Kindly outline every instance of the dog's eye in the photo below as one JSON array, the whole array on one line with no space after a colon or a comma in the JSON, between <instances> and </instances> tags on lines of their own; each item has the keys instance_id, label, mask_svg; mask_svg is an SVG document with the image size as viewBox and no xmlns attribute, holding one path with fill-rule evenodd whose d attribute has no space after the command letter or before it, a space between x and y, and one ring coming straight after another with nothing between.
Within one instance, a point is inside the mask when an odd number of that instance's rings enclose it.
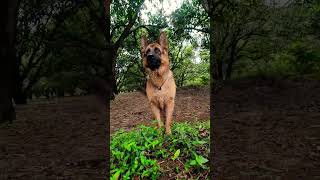
<instances>
[{"instance_id":1,"label":"dog's eye","mask_svg":"<svg viewBox=\"0 0 320 180\"><path fill-rule=\"evenodd\" d=\"M161 50L158 48L156 48L154 49L155 53L160 55L161 54Z\"/></svg>"},{"instance_id":2,"label":"dog's eye","mask_svg":"<svg viewBox=\"0 0 320 180\"><path fill-rule=\"evenodd\" d=\"M148 50L144 52L142 52L144 57L146 57L150 51L150 49L146 49Z\"/></svg>"}]
</instances>

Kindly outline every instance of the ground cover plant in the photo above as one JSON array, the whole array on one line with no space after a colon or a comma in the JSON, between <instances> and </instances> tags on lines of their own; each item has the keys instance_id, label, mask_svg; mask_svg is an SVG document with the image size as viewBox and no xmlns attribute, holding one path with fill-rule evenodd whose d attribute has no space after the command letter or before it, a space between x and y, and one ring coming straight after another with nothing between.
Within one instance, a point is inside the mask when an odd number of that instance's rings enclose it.
<instances>
[{"instance_id":1,"label":"ground cover plant","mask_svg":"<svg viewBox=\"0 0 320 180\"><path fill-rule=\"evenodd\" d=\"M210 130L209 132L210 126L209 120L205 122L191 123L175 123L172 129L172 135L169 136L164 134L164 130L153 127L141 125L133 130L127 132L121 129L111 136L111 179L157 179L161 178L168 179L207 179L209 172L209 162L208 158L210 150L209 146Z\"/></svg>"}]
</instances>

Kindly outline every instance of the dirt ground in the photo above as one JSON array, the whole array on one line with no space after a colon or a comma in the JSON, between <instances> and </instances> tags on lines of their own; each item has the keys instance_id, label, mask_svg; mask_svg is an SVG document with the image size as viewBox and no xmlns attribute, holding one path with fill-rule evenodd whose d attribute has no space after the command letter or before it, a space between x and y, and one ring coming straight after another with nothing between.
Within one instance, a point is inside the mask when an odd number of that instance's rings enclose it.
<instances>
[{"instance_id":1,"label":"dirt ground","mask_svg":"<svg viewBox=\"0 0 320 180\"><path fill-rule=\"evenodd\" d=\"M106 170L105 166L106 160L106 137L105 116L104 109L94 96L88 96L86 97L68 97L51 100L36 100L27 105L18 105L16 109L17 115L17 119L12 125L4 124L0 125L0 180L5 179L78 179L76 180L85 179L105 179ZM111 102L111 123L110 131L113 132L120 128L129 129L142 123L148 125L152 124L150 112L146 97L142 94L138 92L120 94L115 100ZM196 89L182 89L177 92L177 104L174 116L178 121L187 120L209 120L209 88Z\"/></svg>"},{"instance_id":2,"label":"dirt ground","mask_svg":"<svg viewBox=\"0 0 320 180\"><path fill-rule=\"evenodd\" d=\"M214 95L214 117L212 127L215 132L211 135L215 145L211 148L214 152L213 164L214 168L213 175L218 179L320 179L320 145L319 141L320 115L320 82L312 81L283 81L250 80L227 83L224 88ZM27 105L17 106L17 119L12 125L0 124L0 179L105 179L105 151L106 147L105 140L107 132L105 130L105 111L92 95L84 97L69 97L47 101L35 101ZM137 92L120 94L111 104L111 133L120 128L129 129L140 124L152 125L149 105L145 96ZM209 88L187 88L178 90L174 117L175 121L200 121L209 119Z\"/></svg>"},{"instance_id":3,"label":"dirt ground","mask_svg":"<svg viewBox=\"0 0 320 180\"><path fill-rule=\"evenodd\" d=\"M320 102L320 81L292 81L287 80L279 81L271 81L247 80L249 81L230 82L214 96L214 122L211 126L215 134L211 135L214 141L214 157L213 166L215 167L213 173L216 179L268 179L272 180L281 179L289 180L300 179L320 179Z\"/></svg>"},{"instance_id":4,"label":"dirt ground","mask_svg":"<svg viewBox=\"0 0 320 180\"><path fill-rule=\"evenodd\" d=\"M120 128L125 129L130 129L135 126L141 124L150 125L154 125L157 123L152 122L152 115L149 103L146 96L139 92L132 92L128 93L123 93L116 97L115 101L112 101L111 106L111 120L110 129L112 133ZM175 103L175 109L173 114L173 118L175 122L189 121L202 121L210 119L210 100L209 87L205 87L201 88L194 87L192 88L188 88L180 89L177 91Z\"/></svg>"},{"instance_id":5,"label":"dirt ground","mask_svg":"<svg viewBox=\"0 0 320 180\"><path fill-rule=\"evenodd\" d=\"M105 135L105 118L103 117L102 107L92 95L85 97L69 97L47 101L45 100L39 100L26 105L20 105L16 107L17 118L12 125L8 125L4 124L0 125L0 179L21 179L23 180L36 179L42 180L47 179L104 179L106 172L105 167L106 159L105 148L106 150Z\"/></svg>"}]
</instances>

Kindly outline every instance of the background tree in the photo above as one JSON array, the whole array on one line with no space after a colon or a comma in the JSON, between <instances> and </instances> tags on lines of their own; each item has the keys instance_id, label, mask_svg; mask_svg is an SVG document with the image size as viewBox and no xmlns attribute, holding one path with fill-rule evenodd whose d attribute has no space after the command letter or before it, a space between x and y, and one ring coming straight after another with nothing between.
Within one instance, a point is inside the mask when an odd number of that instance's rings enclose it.
<instances>
[{"instance_id":1,"label":"background tree","mask_svg":"<svg viewBox=\"0 0 320 180\"><path fill-rule=\"evenodd\" d=\"M207 71L211 70L212 82L218 82L229 79L251 77L277 77L312 74L316 74L319 70L319 35L318 31L319 23L319 1L288 1L288 3L272 3L275 1L221 0L184 0L174 12L168 14L162 3L151 1L134 1L128 0L102 1L93 0L85 1L66 0L57 2L49 0L39 2L22 0L18 9L16 21L17 32L14 51L16 67L13 63L15 87L13 95L16 103L26 103L27 98L44 96L48 98L56 96L75 95L84 95L90 93L94 87L104 95L109 88L108 83L112 84L112 90L108 94L113 95L119 92L132 91L144 88L145 76L140 55L140 46L139 41L142 34L148 34L150 41L156 41L160 30L165 30L169 38L171 67L174 72L178 86L201 85L207 85L210 79ZM154 8L150 11L150 2ZM6 68L5 72L11 70Z\"/></svg>"},{"instance_id":2,"label":"background tree","mask_svg":"<svg viewBox=\"0 0 320 180\"><path fill-rule=\"evenodd\" d=\"M0 122L11 121L15 119L15 110L12 103L13 94L15 81L14 80L14 76L16 69L15 59L16 51L15 47L16 35L16 31L17 13L19 5L19 0L11 0L9 1L4 1L1 7L1 11L3 14L1 17L1 23L0 32L2 41L1 46L1 58L2 63L0 68L0 72L2 72L1 76L0 97Z\"/></svg>"},{"instance_id":3,"label":"background tree","mask_svg":"<svg viewBox=\"0 0 320 180\"><path fill-rule=\"evenodd\" d=\"M319 66L319 61L317 62L319 50L319 42L316 37L317 36L312 26L313 18L316 14L313 8L318 4L314 2L298 1L291 1L286 4L276 4L266 6L267 10L266 22L261 32L261 36L251 38L247 45L240 54L241 60L235 63L235 72L233 73L234 77L240 78L250 76L272 78L281 78L305 74L312 74L316 73Z\"/></svg>"},{"instance_id":4,"label":"background tree","mask_svg":"<svg viewBox=\"0 0 320 180\"><path fill-rule=\"evenodd\" d=\"M34 85L38 82L40 78L46 74L50 62L48 61L49 57L52 53L50 45L51 38L57 33L57 29L64 24L64 19L74 13L81 4L69 0L56 2L57 1L24 1L22 0L19 7L17 27L17 42L16 46L17 50L16 59L18 70L15 76L16 84L14 99L16 104L26 104L27 96L32 97L32 93L31 91Z\"/></svg>"},{"instance_id":5,"label":"background tree","mask_svg":"<svg viewBox=\"0 0 320 180\"><path fill-rule=\"evenodd\" d=\"M139 45L141 34L147 34L151 43L152 42L156 41L159 35L159 31L162 30L166 31L169 41L170 48L169 55L171 63L171 68L174 72L176 79L180 79L178 85L190 85L195 83L195 80L191 80L190 83L185 83L186 77L190 75L194 68L193 66L198 66L198 62L195 61L196 54L200 45L197 41L201 38L197 34L194 38L192 32L195 29L191 26L185 29L180 25L179 21L185 20L186 13L189 13L189 10L197 11L185 5L186 9L181 7L181 12L175 12L171 15L166 15L166 14L162 6L157 7L158 2L154 4L157 8L148 14L147 19L140 18L132 31L132 36L128 37L123 48L118 57L117 66L117 73L119 78L117 80L120 91L125 91L136 90L144 87L145 77L140 54L140 49ZM208 76L209 75L208 71L197 71L197 72ZM207 81L201 81L200 85L207 84L209 77L205 78ZM197 59L201 61L201 57ZM207 62L208 66L209 62Z\"/></svg>"}]
</instances>

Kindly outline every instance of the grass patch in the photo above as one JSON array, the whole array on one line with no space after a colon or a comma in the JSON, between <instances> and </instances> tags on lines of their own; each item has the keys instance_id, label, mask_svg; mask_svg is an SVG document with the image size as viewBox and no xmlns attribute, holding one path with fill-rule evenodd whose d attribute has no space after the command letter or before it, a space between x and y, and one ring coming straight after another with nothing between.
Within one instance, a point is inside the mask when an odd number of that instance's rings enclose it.
<instances>
[{"instance_id":1,"label":"grass patch","mask_svg":"<svg viewBox=\"0 0 320 180\"><path fill-rule=\"evenodd\" d=\"M164 134L164 129L158 129L155 127L140 126L132 131L126 132L124 130L120 130L114 134L111 138L111 179L132 179L136 178L143 179L156 179L160 177L164 178L187 179L206 179L209 172L209 164L208 159L209 155L210 121L205 122L195 123L175 123L172 129L172 135L169 136Z\"/></svg>"}]
</instances>

